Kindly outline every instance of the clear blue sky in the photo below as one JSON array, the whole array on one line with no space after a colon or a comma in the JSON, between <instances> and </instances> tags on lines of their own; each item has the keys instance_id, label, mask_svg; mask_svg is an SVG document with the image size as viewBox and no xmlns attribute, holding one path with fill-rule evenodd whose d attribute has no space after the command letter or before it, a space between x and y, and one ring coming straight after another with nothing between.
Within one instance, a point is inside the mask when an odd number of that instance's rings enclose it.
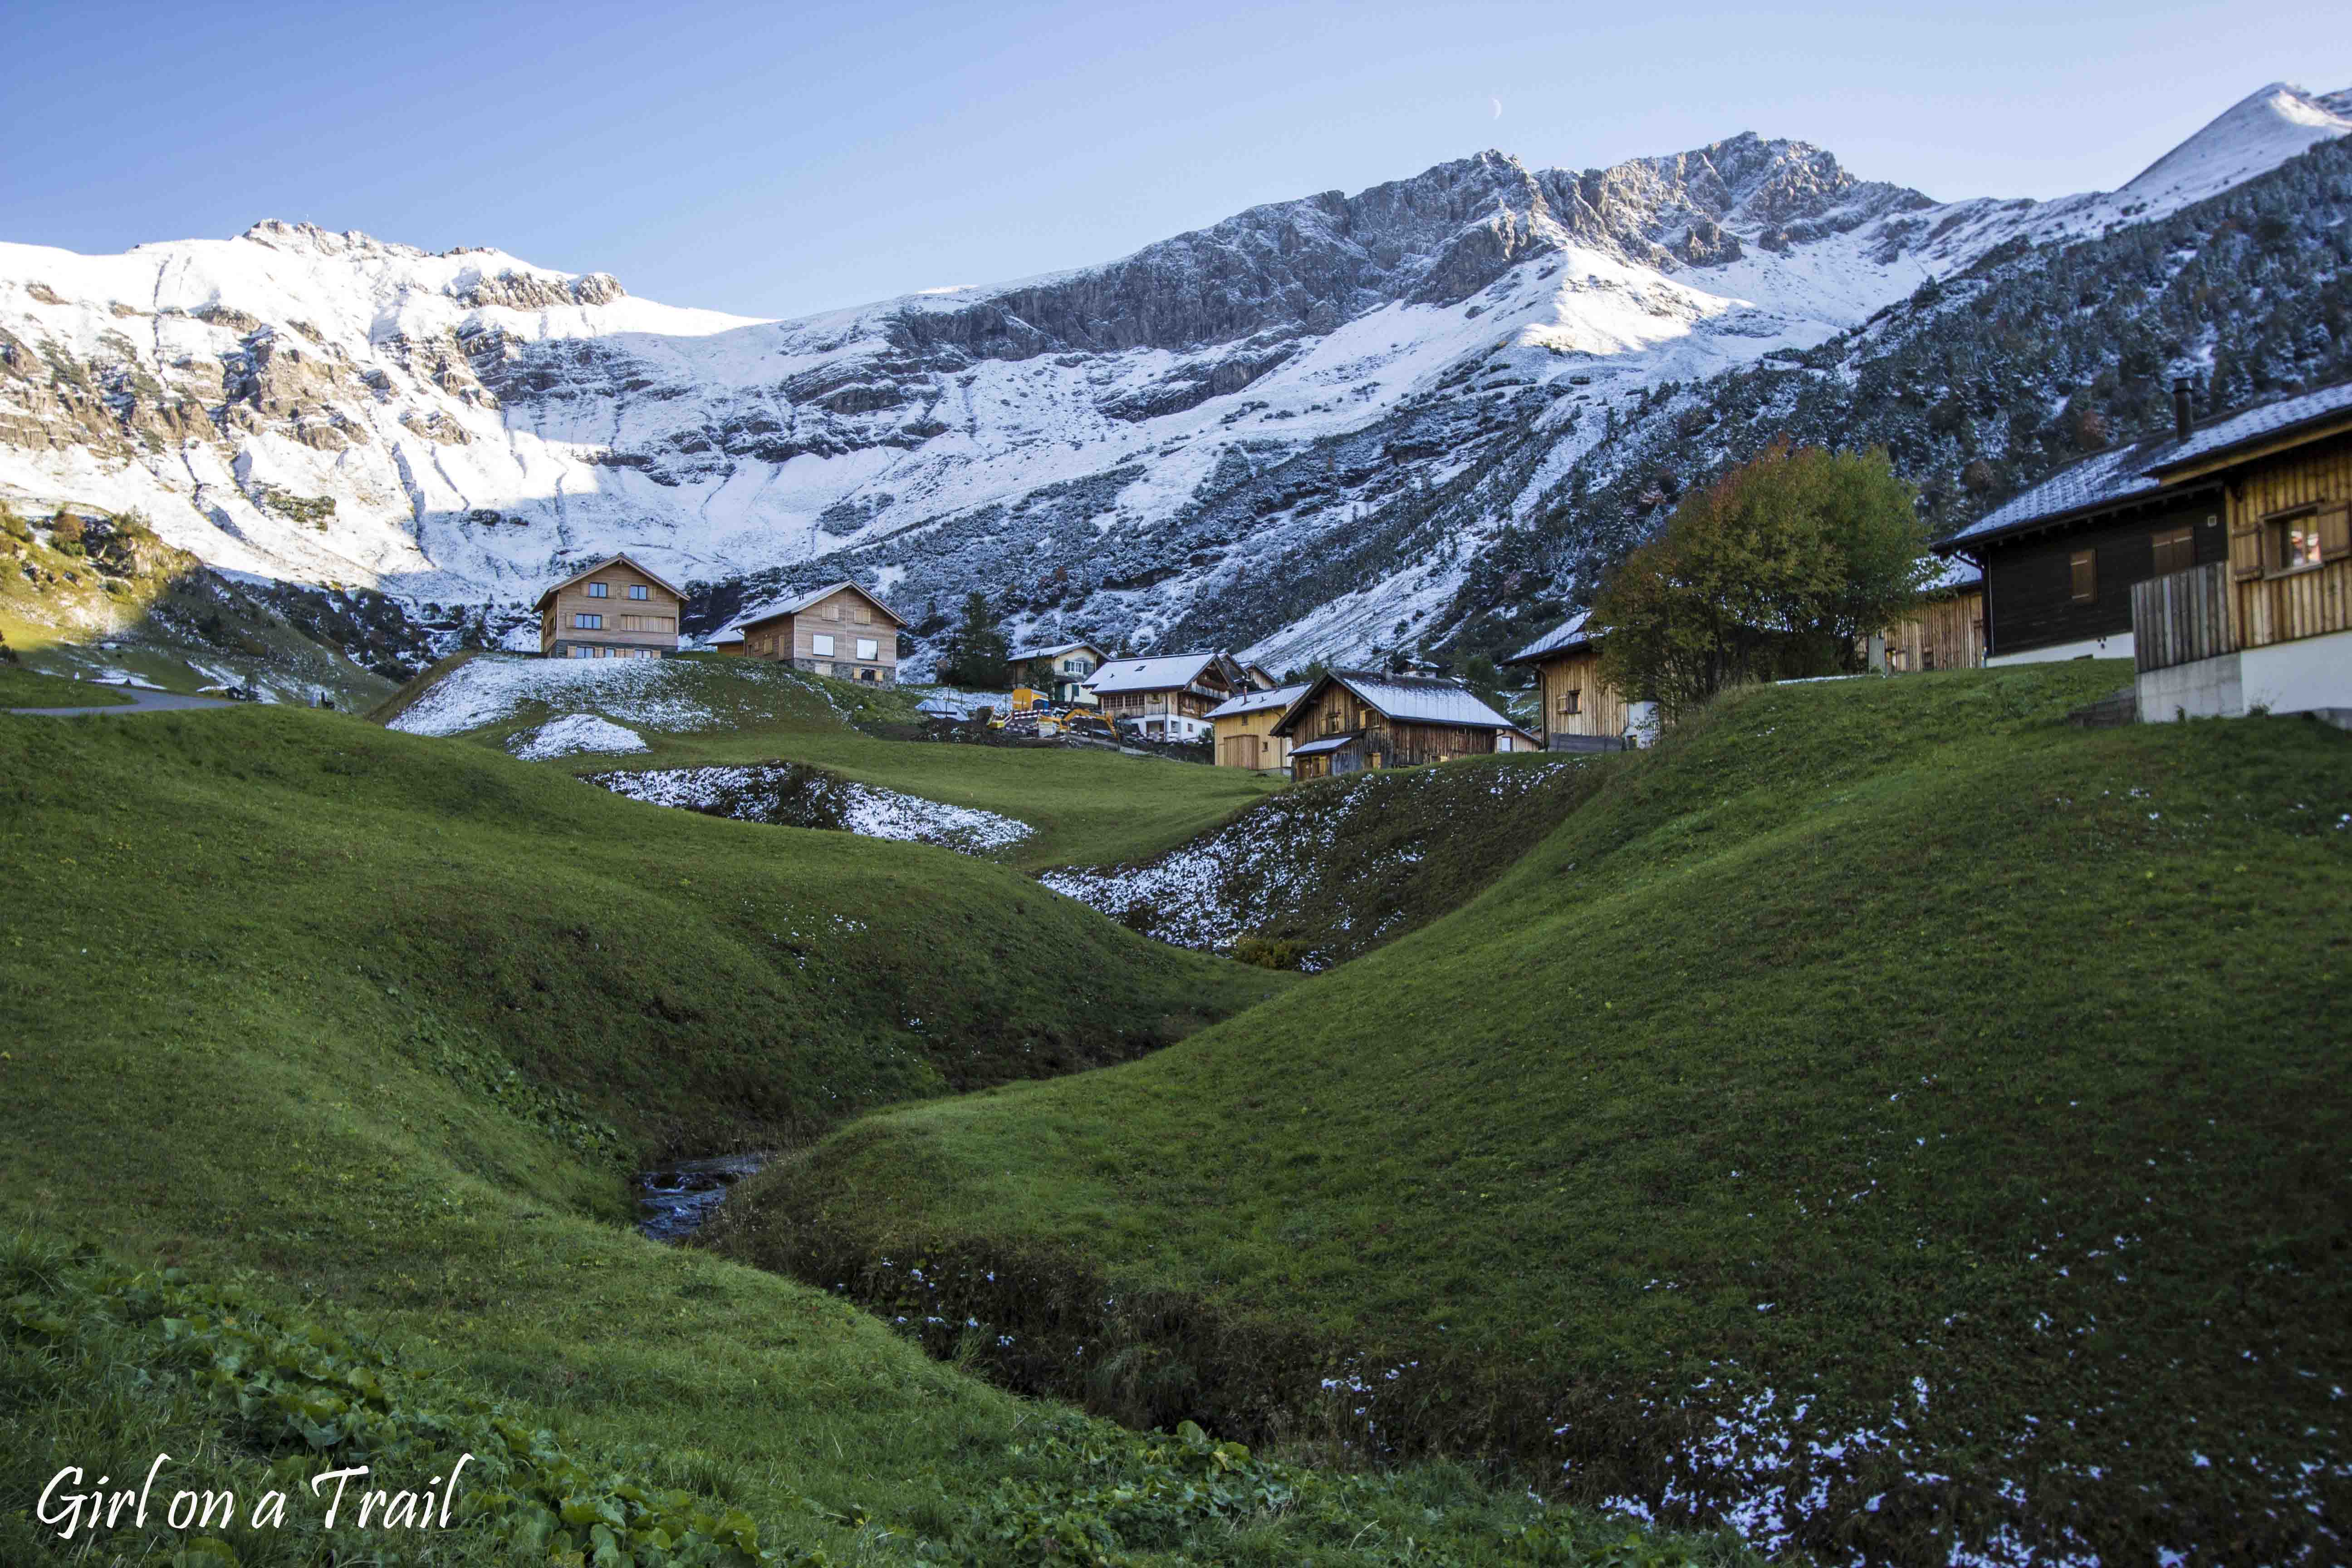
<instances>
[{"instance_id":1,"label":"clear blue sky","mask_svg":"<svg viewBox=\"0 0 2352 1568\"><path fill-rule=\"evenodd\" d=\"M111 252L145 240L233 234L265 216L358 229L435 249L484 243L567 271L613 270L638 295L760 315L792 315L936 285L988 282L1108 258L1257 203L1398 178L1491 145L1538 164L1581 168L1693 147L1746 129L1816 142L1861 174L1910 184L1936 196L2051 195L2117 185L2236 99L2275 79L2323 91L2352 86L2352 26L2341 0L2077 0L1934 6L1680 7L1650 4L1243 5L135 5L16 0L0 17L1 239Z\"/></svg>"}]
</instances>

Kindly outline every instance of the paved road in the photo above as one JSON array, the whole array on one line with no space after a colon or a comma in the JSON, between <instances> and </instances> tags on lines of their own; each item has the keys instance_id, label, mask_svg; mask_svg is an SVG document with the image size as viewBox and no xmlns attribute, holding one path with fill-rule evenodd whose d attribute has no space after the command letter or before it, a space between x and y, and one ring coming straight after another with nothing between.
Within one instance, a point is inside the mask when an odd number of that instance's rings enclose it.
<instances>
[{"instance_id":1,"label":"paved road","mask_svg":"<svg viewBox=\"0 0 2352 1568\"><path fill-rule=\"evenodd\" d=\"M220 700L134 688L111 688L126 691L131 701L121 704L63 707L16 707L5 710L10 713L65 717L90 715L129 714L137 712L229 707L236 704Z\"/></svg>"}]
</instances>

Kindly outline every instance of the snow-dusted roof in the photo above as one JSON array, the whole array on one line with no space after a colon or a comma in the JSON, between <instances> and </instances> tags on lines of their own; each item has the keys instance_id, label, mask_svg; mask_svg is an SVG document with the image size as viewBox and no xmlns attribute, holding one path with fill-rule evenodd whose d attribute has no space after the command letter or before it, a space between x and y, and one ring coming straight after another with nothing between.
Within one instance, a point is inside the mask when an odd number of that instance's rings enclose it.
<instances>
[{"instance_id":1,"label":"snow-dusted roof","mask_svg":"<svg viewBox=\"0 0 2352 1568\"><path fill-rule=\"evenodd\" d=\"M2330 419L2352 412L2352 380L2254 407L2196 431L2153 466L2161 472L2225 456L2234 447L2267 439L2308 423Z\"/></svg>"},{"instance_id":2,"label":"snow-dusted roof","mask_svg":"<svg viewBox=\"0 0 2352 1568\"><path fill-rule=\"evenodd\" d=\"M747 640L740 625L730 625L713 635L709 640L713 646Z\"/></svg>"},{"instance_id":3,"label":"snow-dusted roof","mask_svg":"<svg viewBox=\"0 0 2352 1568\"><path fill-rule=\"evenodd\" d=\"M1560 625L1502 661L1507 664L1528 662L1580 646L1590 640L1584 630L1590 618L1590 611L1580 611Z\"/></svg>"},{"instance_id":4,"label":"snow-dusted roof","mask_svg":"<svg viewBox=\"0 0 2352 1568\"><path fill-rule=\"evenodd\" d=\"M2163 477L2301 426L2352 413L2352 381L2273 401L2218 420L2182 439L2169 435L2098 453L2056 473L1937 544L1939 552L1965 542L1999 535L2031 524L2147 495L2163 489Z\"/></svg>"},{"instance_id":5,"label":"snow-dusted roof","mask_svg":"<svg viewBox=\"0 0 2352 1568\"><path fill-rule=\"evenodd\" d=\"M1459 682L1447 679L1389 675L1362 671L1331 671L1301 691L1275 727L1277 732L1286 728L1319 692L1325 681L1338 681L1370 708L1394 721L1501 730L1517 728L1509 719L1496 711Z\"/></svg>"},{"instance_id":6,"label":"snow-dusted roof","mask_svg":"<svg viewBox=\"0 0 2352 1568\"><path fill-rule=\"evenodd\" d=\"M1941 552L1959 543L2001 534L2028 524L2136 498L2161 488L2145 470L2161 451L2177 444L2171 437L2112 449L2072 465L2008 501L1935 546Z\"/></svg>"},{"instance_id":7,"label":"snow-dusted roof","mask_svg":"<svg viewBox=\"0 0 2352 1568\"><path fill-rule=\"evenodd\" d=\"M1958 558L1951 558L1937 563L1936 574L1921 585L1919 592L1925 595L1982 586L1982 573L1974 563Z\"/></svg>"},{"instance_id":8,"label":"snow-dusted roof","mask_svg":"<svg viewBox=\"0 0 2352 1568\"><path fill-rule=\"evenodd\" d=\"M1082 649L1095 654L1099 661L1108 657L1105 651L1095 645L1082 641L1065 643L1049 647L1015 648L1007 655L1009 660L1021 661L1040 658L1051 658Z\"/></svg>"},{"instance_id":9,"label":"snow-dusted roof","mask_svg":"<svg viewBox=\"0 0 2352 1568\"><path fill-rule=\"evenodd\" d=\"M685 597L684 593L624 552L605 557L548 587L534 602L534 609L542 609L561 591L617 563L624 563L681 600Z\"/></svg>"},{"instance_id":10,"label":"snow-dusted roof","mask_svg":"<svg viewBox=\"0 0 2352 1568\"><path fill-rule=\"evenodd\" d=\"M845 590L856 593L889 618L894 625L904 626L907 623L870 591L849 580L841 580L808 591L791 599L771 605L756 612L740 616L734 625L740 628L807 609L836 593Z\"/></svg>"},{"instance_id":11,"label":"snow-dusted roof","mask_svg":"<svg viewBox=\"0 0 2352 1568\"><path fill-rule=\"evenodd\" d=\"M1483 728L1507 729L1515 727L1507 717L1495 710L1459 682L1446 679L1383 675L1352 671L1336 671L1334 676L1371 707L1394 721Z\"/></svg>"},{"instance_id":12,"label":"snow-dusted roof","mask_svg":"<svg viewBox=\"0 0 2352 1568\"><path fill-rule=\"evenodd\" d=\"M1340 750L1360 738L1353 731L1346 734L1320 739L1294 746L1289 753L1293 757L1318 754Z\"/></svg>"},{"instance_id":13,"label":"snow-dusted roof","mask_svg":"<svg viewBox=\"0 0 2352 1568\"><path fill-rule=\"evenodd\" d=\"M1213 651L1105 662L1084 684L1097 693L1133 692L1180 689L1192 683L1217 658Z\"/></svg>"},{"instance_id":14,"label":"snow-dusted roof","mask_svg":"<svg viewBox=\"0 0 2352 1568\"><path fill-rule=\"evenodd\" d=\"M1266 690L1253 690L1230 700L1209 710L1207 717L1212 720L1286 706L1308 690L1307 684L1302 683Z\"/></svg>"}]
</instances>

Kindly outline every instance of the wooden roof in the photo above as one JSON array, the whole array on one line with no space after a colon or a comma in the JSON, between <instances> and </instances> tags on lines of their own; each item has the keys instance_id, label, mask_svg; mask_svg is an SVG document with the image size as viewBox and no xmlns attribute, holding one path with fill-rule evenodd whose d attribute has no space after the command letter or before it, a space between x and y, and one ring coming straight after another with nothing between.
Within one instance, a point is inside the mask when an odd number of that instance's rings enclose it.
<instances>
[{"instance_id":1,"label":"wooden roof","mask_svg":"<svg viewBox=\"0 0 2352 1568\"><path fill-rule=\"evenodd\" d=\"M682 601L687 597L682 591L624 552L609 556L547 588L534 602L533 610L543 610L554 597L563 590L616 564L625 564Z\"/></svg>"},{"instance_id":2,"label":"wooden roof","mask_svg":"<svg viewBox=\"0 0 2352 1568\"><path fill-rule=\"evenodd\" d=\"M853 581L842 580L807 592L734 622L736 627L745 629L803 612L837 593L847 590L864 599L890 621L893 626L902 627L908 624L879 598Z\"/></svg>"}]
</instances>

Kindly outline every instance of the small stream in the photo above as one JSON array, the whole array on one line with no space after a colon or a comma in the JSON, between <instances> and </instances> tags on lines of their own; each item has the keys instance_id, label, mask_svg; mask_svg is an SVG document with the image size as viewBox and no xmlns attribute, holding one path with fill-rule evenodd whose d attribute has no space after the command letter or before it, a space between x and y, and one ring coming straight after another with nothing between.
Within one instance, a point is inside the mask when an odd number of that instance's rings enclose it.
<instances>
[{"instance_id":1,"label":"small stream","mask_svg":"<svg viewBox=\"0 0 2352 1568\"><path fill-rule=\"evenodd\" d=\"M654 1240L676 1243L696 1231L720 1205L737 1182L761 1169L771 1156L765 1152L751 1152L672 1163L639 1173L636 1179L639 1231Z\"/></svg>"}]
</instances>

